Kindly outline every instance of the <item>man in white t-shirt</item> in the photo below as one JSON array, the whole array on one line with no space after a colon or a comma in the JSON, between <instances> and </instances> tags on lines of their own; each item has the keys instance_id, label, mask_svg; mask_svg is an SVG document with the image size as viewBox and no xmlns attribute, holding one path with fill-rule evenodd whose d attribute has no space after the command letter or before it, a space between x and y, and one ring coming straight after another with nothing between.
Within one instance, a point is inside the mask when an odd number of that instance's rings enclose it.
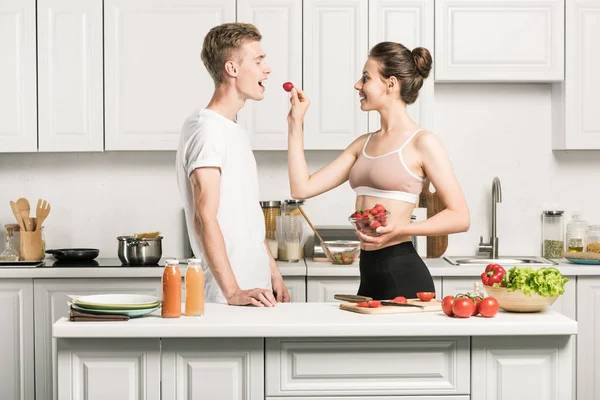
<instances>
[{"instance_id":1,"label":"man in white t-shirt","mask_svg":"<svg viewBox=\"0 0 600 400\"><path fill-rule=\"evenodd\" d=\"M236 121L236 116L247 100L263 100L265 90L263 83L271 72L260 44L261 35L254 25L242 23L227 23L212 28L205 37L201 57L215 84L213 96L206 108L195 111L184 123L176 156L176 165L179 188L184 204L187 227L194 255L201 259L205 277L205 301L240 305L275 306L277 302L288 302L290 298L279 269L267 246L263 213L260 207L256 164L247 133Z\"/></svg>"}]
</instances>

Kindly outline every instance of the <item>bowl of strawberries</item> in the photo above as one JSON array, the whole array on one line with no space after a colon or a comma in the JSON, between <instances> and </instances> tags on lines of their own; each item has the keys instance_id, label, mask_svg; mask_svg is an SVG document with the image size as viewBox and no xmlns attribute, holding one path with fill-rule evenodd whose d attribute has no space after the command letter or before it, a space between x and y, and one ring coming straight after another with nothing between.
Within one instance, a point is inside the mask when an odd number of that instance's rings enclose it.
<instances>
[{"instance_id":1,"label":"bowl of strawberries","mask_svg":"<svg viewBox=\"0 0 600 400\"><path fill-rule=\"evenodd\" d=\"M390 212L386 210L384 206L380 204L376 204L373 208L365 210L359 210L350 215L349 220L355 227L357 231L369 236L377 236L381 235L375 230L379 227L387 225L388 216L390 215Z\"/></svg>"}]
</instances>

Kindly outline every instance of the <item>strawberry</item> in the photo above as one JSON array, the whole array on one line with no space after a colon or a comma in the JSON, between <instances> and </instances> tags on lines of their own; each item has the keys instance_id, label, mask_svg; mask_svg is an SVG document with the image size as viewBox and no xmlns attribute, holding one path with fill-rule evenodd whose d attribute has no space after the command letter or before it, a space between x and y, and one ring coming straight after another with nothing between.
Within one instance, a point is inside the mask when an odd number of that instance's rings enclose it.
<instances>
[{"instance_id":1,"label":"strawberry","mask_svg":"<svg viewBox=\"0 0 600 400\"><path fill-rule=\"evenodd\" d=\"M387 223L387 215L385 214L380 214L376 216L376 220L382 224L382 225L386 225Z\"/></svg>"},{"instance_id":2,"label":"strawberry","mask_svg":"<svg viewBox=\"0 0 600 400\"><path fill-rule=\"evenodd\" d=\"M371 222L370 227L370 228L374 230L381 226L382 226L380 222L376 220L375 220Z\"/></svg>"},{"instance_id":3,"label":"strawberry","mask_svg":"<svg viewBox=\"0 0 600 400\"><path fill-rule=\"evenodd\" d=\"M380 204L376 204L371 210L374 215L377 215L385 213L386 210L384 206Z\"/></svg>"}]
</instances>

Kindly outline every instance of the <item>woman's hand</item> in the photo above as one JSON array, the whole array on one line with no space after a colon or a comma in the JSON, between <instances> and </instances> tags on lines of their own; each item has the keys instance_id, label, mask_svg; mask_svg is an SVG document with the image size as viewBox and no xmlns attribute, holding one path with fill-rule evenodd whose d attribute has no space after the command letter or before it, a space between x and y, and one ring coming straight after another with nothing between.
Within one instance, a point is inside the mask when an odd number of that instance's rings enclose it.
<instances>
[{"instance_id":1,"label":"woman's hand","mask_svg":"<svg viewBox=\"0 0 600 400\"><path fill-rule=\"evenodd\" d=\"M291 98L290 96L291 107L288 116L288 122L291 123L302 123L302 122L310 104L308 97L306 95L301 89L294 87L291 91Z\"/></svg>"},{"instance_id":2,"label":"woman's hand","mask_svg":"<svg viewBox=\"0 0 600 400\"><path fill-rule=\"evenodd\" d=\"M403 235L403 230L401 226L394 226L389 224L388 225L379 227L375 230L380 236L372 236L366 235L359 231L356 232L362 244L363 249L368 251L377 250L385 247L396 240L398 237Z\"/></svg>"}]
</instances>

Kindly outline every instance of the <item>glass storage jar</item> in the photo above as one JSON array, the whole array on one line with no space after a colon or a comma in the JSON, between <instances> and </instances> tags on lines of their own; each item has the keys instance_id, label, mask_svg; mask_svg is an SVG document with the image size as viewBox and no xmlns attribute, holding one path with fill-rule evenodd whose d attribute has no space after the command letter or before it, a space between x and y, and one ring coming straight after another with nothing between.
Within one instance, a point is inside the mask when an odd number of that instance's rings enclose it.
<instances>
[{"instance_id":1,"label":"glass storage jar","mask_svg":"<svg viewBox=\"0 0 600 400\"><path fill-rule=\"evenodd\" d=\"M589 252L600 253L600 225L590 225L587 232L587 236L586 240L587 244L587 251Z\"/></svg>"},{"instance_id":2,"label":"glass storage jar","mask_svg":"<svg viewBox=\"0 0 600 400\"><path fill-rule=\"evenodd\" d=\"M274 259L278 259L278 245L276 233L276 217L281 214L281 201L261 201L260 205L263 211L265 223L266 237L267 242L270 251Z\"/></svg>"},{"instance_id":3,"label":"glass storage jar","mask_svg":"<svg viewBox=\"0 0 600 400\"><path fill-rule=\"evenodd\" d=\"M284 201L281 214L284 215L294 216L298 216L302 215L298 207L304 205L305 200L286 199L288 200L284 200Z\"/></svg>"},{"instance_id":4,"label":"glass storage jar","mask_svg":"<svg viewBox=\"0 0 600 400\"><path fill-rule=\"evenodd\" d=\"M19 261L20 257L20 253L16 248L14 242L14 231L20 226L15 224L7 224L5 226L6 230L4 251L0 255L0 261L13 262Z\"/></svg>"},{"instance_id":5,"label":"glass storage jar","mask_svg":"<svg viewBox=\"0 0 600 400\"><path fill-rule=\"evenodd\" d=\"M545 258L562 258L565 246L564 245L564 211L558 210L544 210L542 218L542 238L543 242L542 251L542 256Z\"/></svg>"},{"instance_id":6,"label":"glass storage jar","mask_svg":"<svg viewBox=\"0 0 600 400\"><path fill-rule=\"evenodd\" d=\"M588 223L580 218L580 212L574 212L572 220L567 224L567 231L566 236L567 248L569 252L584 252L586 245L586 239L588 227Z\"/></svg>"}]
</instances>

